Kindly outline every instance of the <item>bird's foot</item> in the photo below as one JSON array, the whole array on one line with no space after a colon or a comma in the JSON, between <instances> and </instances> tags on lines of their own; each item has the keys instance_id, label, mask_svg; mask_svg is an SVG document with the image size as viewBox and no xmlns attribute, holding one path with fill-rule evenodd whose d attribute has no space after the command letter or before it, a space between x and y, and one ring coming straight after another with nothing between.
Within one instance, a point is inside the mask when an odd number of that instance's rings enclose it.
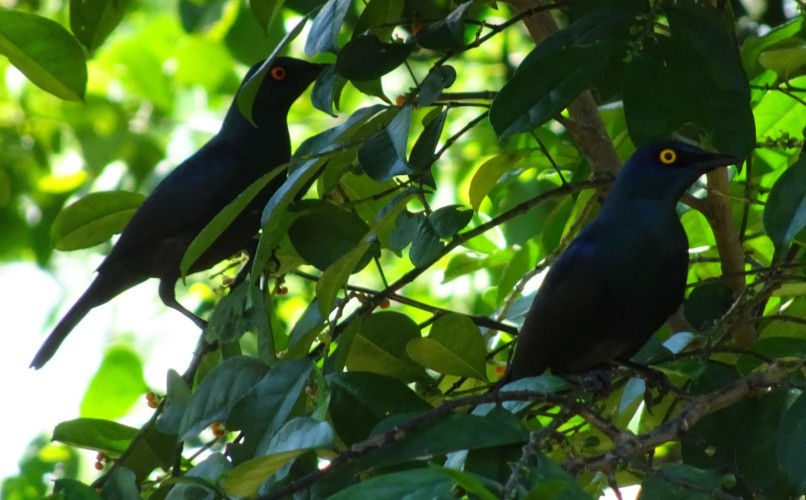
<instances>
[{"instance_id":1,"label":"bird's foot","mask_svg":"<svg viewBox=\"0 0 806 500\"><path fill-rule=\"evenodd\" d=\"M578 374L566 375L565 378L574 383L596 394L604 395L608 393L612 380L611 374L608 370L602 369L598 369Z\"/></svg>"}]
</instances>

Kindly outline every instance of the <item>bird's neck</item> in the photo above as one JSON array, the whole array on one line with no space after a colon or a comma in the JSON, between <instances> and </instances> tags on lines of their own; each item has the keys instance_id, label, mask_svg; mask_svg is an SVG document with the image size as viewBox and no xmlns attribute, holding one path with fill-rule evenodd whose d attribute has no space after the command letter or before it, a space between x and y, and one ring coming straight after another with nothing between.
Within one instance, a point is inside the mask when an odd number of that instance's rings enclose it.
<instances>
[{"instance_id":1,"label":"bird's neck","mask_svg":"<svg viewBox=\"0 0 806 500\"><path fill-rule=\"evenodd\" d=\"M217 137L234 145L245 156L250 160L258 162L264 162L268 160L275 164L286 163L290 158L290 140L285 113L263 123L252 124L243 116L234 102L228 111Z\"/></svg>"}]
</instances>

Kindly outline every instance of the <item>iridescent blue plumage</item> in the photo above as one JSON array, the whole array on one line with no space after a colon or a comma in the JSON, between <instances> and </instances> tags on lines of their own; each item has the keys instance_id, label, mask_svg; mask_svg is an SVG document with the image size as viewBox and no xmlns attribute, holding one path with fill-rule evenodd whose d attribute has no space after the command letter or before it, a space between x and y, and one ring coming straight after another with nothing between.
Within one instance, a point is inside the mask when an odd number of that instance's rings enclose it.
<instances>
[{"instance_id":1,"label":"iridescent blue plumage","mask_svg":"<svg viewBox=\"0 0 806 500\"><path fill-rule=\"evenodd\" d=\"M666 141L641 147L626 161L598 215L585 227L548 271L519 333L516 351L505 377L506 381L537 375L550 368L554 374L578 373L594 369L614 360L628 360L681 304L684 298L688 261L688 241L676 211L677 200L703 174L718 167L734 164L738 161L735 157L706 152L694 146L678 141Z\"/></svg>"}]
</instances>

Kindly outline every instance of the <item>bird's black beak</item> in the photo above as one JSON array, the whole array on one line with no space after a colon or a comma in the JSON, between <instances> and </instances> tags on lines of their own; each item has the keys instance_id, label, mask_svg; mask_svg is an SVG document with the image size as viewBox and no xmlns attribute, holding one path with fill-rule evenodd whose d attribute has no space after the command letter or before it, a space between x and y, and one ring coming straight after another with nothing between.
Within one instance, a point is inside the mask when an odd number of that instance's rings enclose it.
<instances>
[{"instance_id":1,"label":"bird's black beak","mask_svg":"<svg viewBox=\"0 0 806 500\"><path fill-rule=\"evenodd\" d=\"M738 171L741 171L742 160L734 156L717 153L706 152L702 154L700 158L696 162L696 167L704 172L707 172L722 167L726 167L732 165L736 165Z\"/></svg>"}]
</instances>

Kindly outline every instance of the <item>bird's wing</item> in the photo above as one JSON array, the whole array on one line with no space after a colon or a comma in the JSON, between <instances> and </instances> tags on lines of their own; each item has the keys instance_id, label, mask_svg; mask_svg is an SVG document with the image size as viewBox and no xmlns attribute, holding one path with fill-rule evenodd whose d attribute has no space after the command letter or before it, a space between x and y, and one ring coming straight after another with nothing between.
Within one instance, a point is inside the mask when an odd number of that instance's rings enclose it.
<instances>
[{"instance_id":1,"label":"bird's wing","mask_svg":"<svg viewBox=\"0 0 806 500\"><path fill-rule=\"evenodd\" d=\"M515 378L537 375L550 366L556 366L566 354L572 357L575 341L574 332L587 331L596 328L597 310L605 300L606 288L613 271L604 266L603 251L600 242L600 229L589 225L572 243L554 264L546 276L536 296L520 331L517 348L510 368Z\"/></svg>"},{"instance_id":2,"label":"bird's wing","mask_svg":"<svg viewBox=\"0 0 806 500\"><path fill-rule=\"evenodd\" d=\"M117 257L152 248L167 238L190 232L195 236L210 220L249 185L254 179L246 178L240 154L236 148L226 143L213 140L179 165L164 179L146 199L124 229L110 256Z\"/></svg>"}]
</instances>

